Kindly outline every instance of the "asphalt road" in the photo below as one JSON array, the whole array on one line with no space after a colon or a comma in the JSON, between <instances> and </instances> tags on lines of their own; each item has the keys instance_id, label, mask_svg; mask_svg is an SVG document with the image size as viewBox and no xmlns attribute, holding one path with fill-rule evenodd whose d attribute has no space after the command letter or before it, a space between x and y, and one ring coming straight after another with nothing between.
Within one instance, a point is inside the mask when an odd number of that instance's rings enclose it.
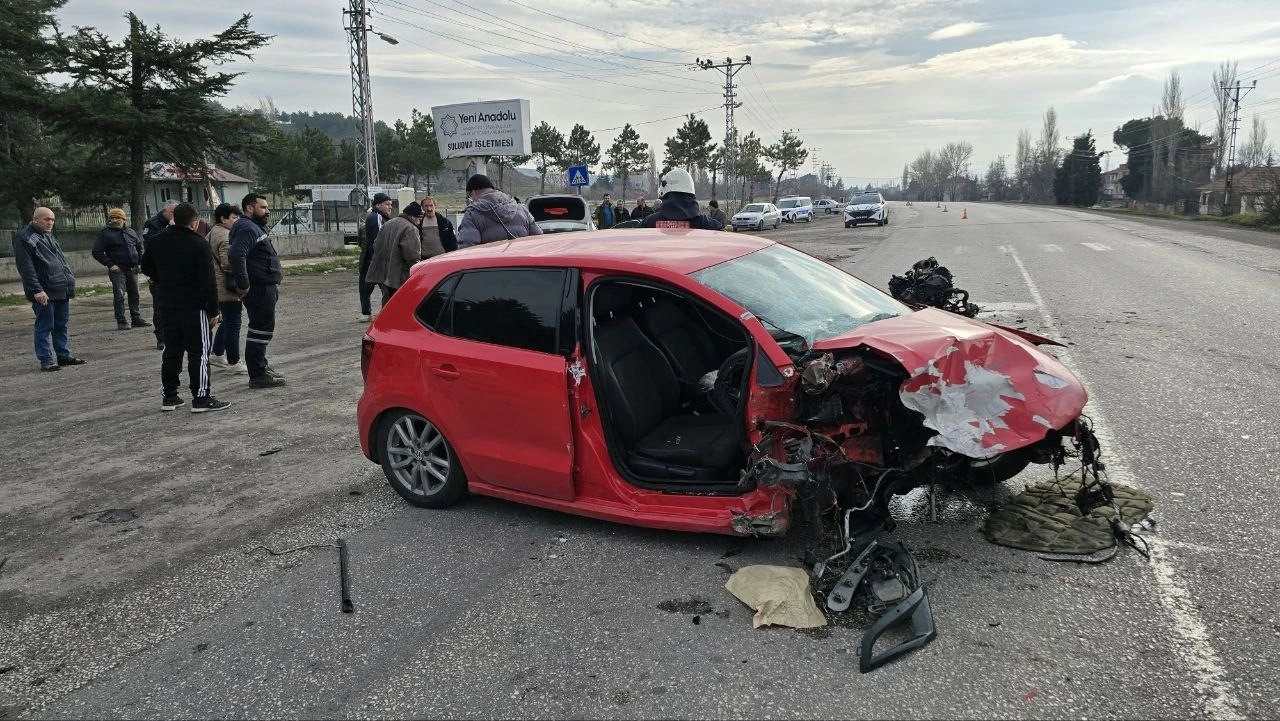
<instances>
[{"instance_id":1,"label":"asphalt road","mask_svg":"<svg viewBox=\"0 0 1280 721\"><path fill-rule=\"evenodd\" d=\"M408 509L354 449L352 404L359 390L351 274L290 279L273 359L293 384L278 396L254 395L228 381L214 390L239 404L215 419L155 412L150 351L109 331L109 300L86 301L73 319L75 350L99 363L54 374L30 373L27 310L0 310L5 428L31 427L38 449L6 442L0 521L0 630L0 716L90 718L539 717L845 717L852 718L1275 717L1280 689L1280 618L1274 608L1279 537L1272 524L1280 401L1280 342L1274 333L1280 249L1210 234L1078 211L995 205L950 206L894 204L891 226L843 229L836 218L767 232L880 285L931 254L950 267L989 319L1064 339L1066 360L1087 382L1113 479L1140 486L1156 497L1155 560L1129 553L1101 566L1057 565L985 542L978 532L989 498L942 497L937 521L929 521L914 496L898 504L899 532L922 564L940 634L935 643L867 676L857 673L858 625L815 632L751 628L751 612L723 589L727 569L755 563L797 563L798 540L758 541L634 529L478 498L445 512ZM332 543L340 535L349 542L355 614L340 614L335 550L324 546L272 557L261 549ZM135 507L139 520L110 526L77 515L112 507ZM249 438L233 453L226 438ZM1031 470L1009 486L1041 477Z\"/></svg>"}]
</instances>

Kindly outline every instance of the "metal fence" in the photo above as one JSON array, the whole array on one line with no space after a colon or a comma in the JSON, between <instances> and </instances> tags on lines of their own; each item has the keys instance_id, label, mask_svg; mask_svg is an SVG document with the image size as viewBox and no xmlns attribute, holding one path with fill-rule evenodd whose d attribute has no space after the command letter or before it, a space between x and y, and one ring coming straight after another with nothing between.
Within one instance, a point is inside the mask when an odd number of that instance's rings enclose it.
<instances>
[{"instance_id":1,"label":"metal fence","mask_svg":"<svg viewBox=\"0 0 1280 721\"><path fill-rule=\"evenodd\" d=\"M106 209L101 207L93 208L56 208L52 208L56 219L54 232L64 251L92 250L97 232L106 226ZM26 227L27 223L18 221L12 217L0 218L0 257L12 257L11 238L16 230ZM213 224L213 209L204 209L199 211L202 218L211 225Z\"/></svg>"}]
</instances>

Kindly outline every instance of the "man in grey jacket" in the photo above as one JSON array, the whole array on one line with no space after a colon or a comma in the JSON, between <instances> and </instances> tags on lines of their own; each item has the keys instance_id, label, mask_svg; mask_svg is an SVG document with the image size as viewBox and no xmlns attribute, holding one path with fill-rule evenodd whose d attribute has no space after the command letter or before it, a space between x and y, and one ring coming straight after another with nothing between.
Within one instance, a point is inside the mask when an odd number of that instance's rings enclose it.
<instances>
[{"instance_id":1,"label":"man in grey jacket","mask_svg":"<svg viewBox=\"0 0 1280 721\"><path fill-rule=\"evenodd\" d=\"M14 232L11 243L15 262L21 276L25 295L31 303L35 315L34 334L34 349L42 371L57 371L64 366L83 365L85 361L75 357L70 352L67 326L69 319L69 301L75 294L75 277L53 232L56 217L50 208L40 207L34 211L31 223L23 229Z\"/></svg>"},{"instance_id":2,"label":"man in grey jacket","mask_svg":"<svg viewBox=\"0 0 1280 721\"><path fill-rule=\"evenodd\" d=\"M418 202L410 202L400 215L387 221L379 231L377 240L366 275L366 282L378 285L382 293L382 308L397 290L407 281L412 266L423 259L420 230L425 213Z\"/></svg>"},{"instance_id":3,"label":"man in grey jacket","mask_svg":"<svg viewBox=\"0 0 1280 721\"><path fill-rule=\"evenodd\" d=\"M527 209L507 195L495 189L488 177L482 174L470 176L466 184L468 204L458 228L457 235L459 248L541 234L541 230Z\"/></svg>"}]
</instances>

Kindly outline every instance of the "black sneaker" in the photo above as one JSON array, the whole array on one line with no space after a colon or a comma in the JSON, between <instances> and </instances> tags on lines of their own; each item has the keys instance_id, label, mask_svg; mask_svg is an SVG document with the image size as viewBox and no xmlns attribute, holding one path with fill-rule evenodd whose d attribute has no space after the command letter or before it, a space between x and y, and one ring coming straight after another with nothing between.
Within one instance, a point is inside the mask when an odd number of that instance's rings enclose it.
<instances>
[{"instance_id":1,"label":"black sneaker","mask_svg":"<svg viewBox=\"0 0 1280 721\"><path fill-rule=\"evenodd\" d=\"M158 340L156 344L156 349L157 351L161 351L165 350L165 344L161 341Z\"/></svg>"},{"instance_id":2,"label":"black sneaker","mask_svg":"<svg viewBox=\"0 0 1280 721\"><path fill-rule=\"evenodd\" d=\"M73 356L63 358L59 358L56 363L60 366L72 366L83 365L87 363L87 361Z\"/></svg>"},{"instance_id":3,"label":"black sneaker","mask_svg":"<svg viewBox=\"0 0 1280 721\"><path fill-rule=\"evenodd\" d=\"M132 321L132 328L138 328L151 327L152 324L143 319L139 318Z\"/></svg>"},{"instance_id":4,"label":"black sneaker","mask_svg":"<svg viewBox=\"0 0 1280 721\"><path fill-rule=\"evenodd\" d=\"M232 404L226 401L221 401L212 396L208 396L203 398L194 398L190 409L192 413L200 413L224 410Z\"/></svg>"},{"instance_id":5,"label":"black sneaker","mask_svg":"<svg viewBox=\"0 0 1280 721\"><path fill-rule=\"evenodd\" d=\"M117 322L117 330L120 331L128 330L131 327L127 323L121 322Z\"/></svg>"},{"instance_id":6,"label":"black sneaker","mask_svg":"<svg viewBox=\"0 0 1280 721\"><path fill-rule=\"evenodd\" d=\"M250 378L249 383L249 388L272 388L285 386L287 382L283 378L273 375L268 372L262 375Z\"/></svg>"},{"instance_id":7,"label":"black sneaker","mask_svg":"<svg viewBox=\"0 0 1280 721\"><path fill-rule=\"evenodd\" d=\"M278 379L284 381L284 376L277 371L272 367L268 365L265 369L265 373L270 376Z\"/></svg>"},{"instance_id":8,"label":"black sneaker","mask_svg":"<svg viewBox=\"0 0 1280 721\"><path fill-rule=\"evenodd\" d=\"M58 371L62 369L58 364L54 363L48 364L41 364L41 371L46 372Z\"/></svg>"},{"instance_id":9,"label":"black sneaker","mask_svg":"<svg viewBox=\"0 0 1280 721\"><path fill-rule=\"evenodd\" d=\"M176 396L165 396L162 401L161 410L165 412L174 411L186 403L182 398Z\"/></svg>"}]
</instances>

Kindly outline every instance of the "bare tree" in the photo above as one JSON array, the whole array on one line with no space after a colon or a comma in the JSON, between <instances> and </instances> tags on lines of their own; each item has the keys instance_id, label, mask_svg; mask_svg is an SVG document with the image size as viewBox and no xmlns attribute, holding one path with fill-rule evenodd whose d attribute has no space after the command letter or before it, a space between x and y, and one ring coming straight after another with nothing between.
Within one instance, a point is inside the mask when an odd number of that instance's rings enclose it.
<instances>
[{"instance_id":1,"label":"bare tree","mask_svg":"<svg viewBox=\"0 0 1280 721\"><path fill-rule=\"evenodd\" d=\"M966 141L947 143L938 151L939 167L939 174L946 191L950 192L951 199L955 200L962 182L967 176L973 152L973 145Z\"/></svg>"},{"instance_id":2,"label":"bare tree","mask_svg":"<svg viewBox=\"0 0 1280 721\"><path fill-rule=\"evenodd\" d=\"M1030 131L1025 128L1019 131L1016 148L1014 174L1017 194L1020 200L1025 200L1029 194L1033 182L1035 162L1033 145Z\"/></svg>"},{"instance_id":3,"label":"bare tree","mask_svg":"<svg viewBox=\"0 0 1280 721\"><path fill-rule=\"evenodd\" d=\"M1214 142L1214 163L1215 175L1225 170L1230 115L1229 108L1229 94L1225 87L1236 84L1238 62L1229 60L1221 62L1212 75L1212 89L1216 102L1216 121L1213 138Z\"/></svg>"},{"instance_id":4,"label":"bare tree","mask_svg":"<svg viewBox=\"0 0 1280 721\"><path fill-rule=\"evenodd\" d=\"M1247 140L1239 147L1237 159L1240 164L1247 167L1260 167L1268 164L1274 153L1274 149L1269 146L1268 130L1266 124L1259 115L1255 114L1252 118L1250 133Z\"/></svg>"},{"instance_id":5,"label":"bare tree","mask_svg":"<svg viewBox=\"0 0 1280 721\"><path fill-rule=\"evenodd\" d=\"M1041 134L1035 153L1034 182L1032 190L1033 199L1042 202L1048 202L1052 197L1053 180L1058 164L1062 157L1062 151L1058 143L1059 132L1055 107L1051 106L1046 111L1043 118Z\"/></svg>"}]
</instances>

